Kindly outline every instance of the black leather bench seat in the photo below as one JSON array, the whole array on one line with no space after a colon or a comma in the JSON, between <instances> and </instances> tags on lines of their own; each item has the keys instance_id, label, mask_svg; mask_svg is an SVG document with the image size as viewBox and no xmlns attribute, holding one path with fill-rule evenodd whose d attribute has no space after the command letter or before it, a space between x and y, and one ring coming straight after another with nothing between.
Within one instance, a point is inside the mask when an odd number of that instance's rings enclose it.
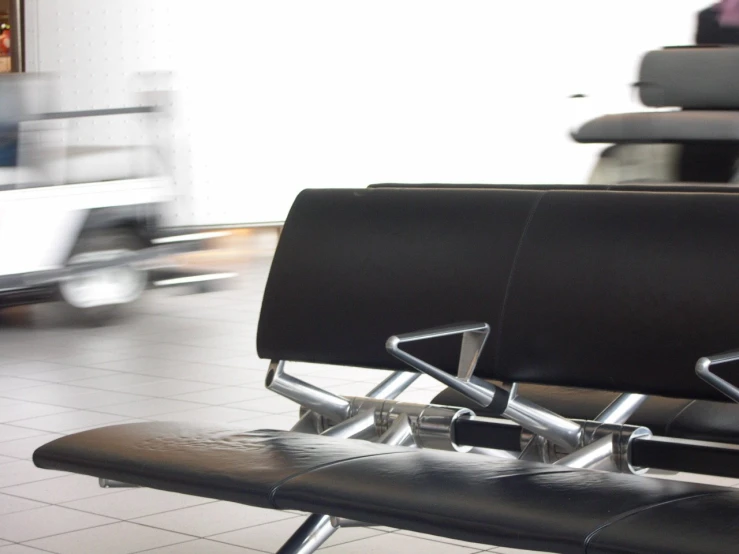
<instances>
[{"instance_id":1,"label":"black leather bench seat","mask_svg":"<svg viewBox=\"0 0 739 554\"><path fill-rule=\"evenodd\" d=\"M147 487L275 509L310 511L480 543L561 553L612 554L726 554L739 540L739 491L719 487L600 472L576 470L514 460L501 460L479 455L393 447L375 443L275 431L246 432L235 428L169 423L128 424L92 430L59 439L38 449L33 458L39 467L125 481Z\"/></svg>"}]
</instances>

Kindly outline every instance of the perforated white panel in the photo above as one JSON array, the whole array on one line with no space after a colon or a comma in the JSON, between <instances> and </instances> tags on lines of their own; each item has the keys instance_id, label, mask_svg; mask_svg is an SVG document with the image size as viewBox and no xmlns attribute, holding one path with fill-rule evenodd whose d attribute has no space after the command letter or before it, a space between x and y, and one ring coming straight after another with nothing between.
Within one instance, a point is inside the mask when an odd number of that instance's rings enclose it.
<instances>
[{"instance_id":1,"label":"perforated white panel","mask_svg":"<svg viewBox=\"0 0 739 554\"><path fill-rule=\"evenodd\" d=\"M181 118L177 130L177 182L182 195L173 215L180 224L240 223L283 220L295 195L305 187L359 187L382 181L561 183L584 182L599 148L572 144L567 134L575 116L565 97L578 92L600 93L598 109L635 109L629 89L643 51L692 41L696 13L707 0L623 0L616 2L530 0L526 2L430 0L274 0L267 2L220 0L193 3L174 0L27 0L28 68L65 73L73 84L58 98L64 110L127 104L132 73L160 69L174 70ZM122 129L124 122L99 122L90 134L135 139L135 130Z\"/></svg>"}]
</instances>

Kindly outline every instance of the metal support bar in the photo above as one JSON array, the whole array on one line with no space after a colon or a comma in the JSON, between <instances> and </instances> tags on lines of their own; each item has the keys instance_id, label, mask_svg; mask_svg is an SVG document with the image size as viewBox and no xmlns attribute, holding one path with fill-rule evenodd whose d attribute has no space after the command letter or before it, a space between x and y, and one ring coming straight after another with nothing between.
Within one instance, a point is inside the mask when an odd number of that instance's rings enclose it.
<instances>
[{"instance_id":1,"label":"metal support bar","mask_svg":"<svg viewBox=\"0 0 739 554\"><path fill-rule=\"evenodd\" d=\"M139 486L126 483L114 480L99 478L99 488L139 488Z\"/></svg>"},{"instance_id":2,"label":"metal support bar","mask_svg":"<svg viewBox=\"0 0 739 554\"><path fill-rule=\"evenodd\" d=\"M330 516L318 515L315 514L308 517L306 520L298 529L278 551L277 554L311 554L317 550L338 528L333 525Z\"/></svg>"},{"instance_id":3,"label":"metal support bar","mask_svg":"<svg viewBox=\"0 0 739 554\"><path fill-rule=\"evenodd\" d=\"M695 371L699 378L700 378L735 402L739 403L739 388L733 385L710 371L711 366L732 362L739 361L739 352L732 352L699 359L696 365Z\"/></svg>"},{"instance_id":4,"label":"metal support bar","mask_svg":"<svg viewBox=\"0 0 739 554\"><path fill-rule=\"evenodd\" d=\"M367 394L369 398L386 399L391 400L395 399L413 383L420 377L420 373L407 371L395 371Z\"/></svg>"},{"instance_id":5,"label":"metal support bar","mask_svg":"<svg viewBox=\"0 0 739 554\"><path fill-rule=\"evenodd\" d=\"M415 369L427 374L451 388L461 393L483 407L489 406L493 401L496 390L486 382L473 376L474 369L490 329L488 323L470 323L441 327L389 337L386 343L386 348L389 353ZM400 349L399 346L404 343L450 336L463 334L462 347L458 370L461 374L456 378L440 369Z\"/></svg>"},{"instance_id":6,"label":"metal support bar","mask_svg":"<svg viewBox=\"0 0 739 554\"><path fill-rule=\"evenodd\" d=\"M648 396L634 393L626 393L620 395L602 412L595 419L595 421L612 424L626 423L629 419L643 403L647 400Z\"/></svg>"},{"instance_id":7,"label":"metal support bar","mask_svg":"<svg viewBox=\"0 0 739 554\"><path fill-rule=\"evenodd\" d=\"M510 399L502 415L521 425L526 429L548 440L557 445L573 451L582 445L582 430L580 425L519 396Z\"/></svg>"},{"instance_id":8,"label":"metal support bar","mask_svg":"<svg viewBox=\"0 0 739 554\"><path fill-rule=\"evenodd\" d=\"M337 528L368 527L368 524L355 520L335 517L331 517L331 521L333 526Z\"/></svg>"},{"instance_id":9,"label":"metal support bar","mask_svg":"<svg viewBox=\"0 0 739 554\"><path fill-rule=\"evenodd\" d=\"M392 400L396 398L414 382L420 376L419 372L397 371L390 375L368 393L368 398ZM295 432L301 432L311 434L320 434L330 427L331 422L325 421L325 417L313 411L305 409L301 413L300 420L291 430ZM280 362L272 361L270 367ZM349 415L356 415L354 412Z\"/></svg>"},{"instance_id":10,"label":"metal support bar","mask_svg":"<svg viewBox=\"0 0 739 554\"><path fill-rule=\"evenodd\" d=\"M289 399L317 413L335 421L342 421L350 416L350 403L345 399L284 373L284 361L271 361L265 383L268 389Z\"/></svg>"},{"instance_id":11,"label":"metal support bar","mask_svg":"<svg viewBox=\"0 0 739 554\"><path fill-rule=\"evenodd\" d=\"M388 430L379 438L378 442L385 444L396 446L416 446L416 442L414 438L414 432L407 414L402 416L395 419L395 420Z\"/></svg>"},{"instance_id":12,"label":"metal support bar","mask_svg":"<svg viewBox=\"0 0 739 554\"><path fill-rule=\"evenodd\" d=\"M613 465L611 461L613 450L613 440L611 435L602 438L553 463L553 465L584 469L613 469Z\"/></svg>"},{"instance_id":13,"label":"metal support bar","mask_svg":"<svg viewBox=\"0 0 739 554\"><path fill-rule=\"evenodd\" d=\"M490 330L488 323L466 323L430 329L390 337L386 343L386 348L389 353L415 369L432 377L483 407L487 407L499 400L502 415L518 423L535 433L560 446L573 450L581 446L581 429L577 424L527 400L514 395L472 375ZM457 378L452 375L400 349L400 345L409 342L452 336L462 333L463 337Z\"/></svg>"}]
</instances>

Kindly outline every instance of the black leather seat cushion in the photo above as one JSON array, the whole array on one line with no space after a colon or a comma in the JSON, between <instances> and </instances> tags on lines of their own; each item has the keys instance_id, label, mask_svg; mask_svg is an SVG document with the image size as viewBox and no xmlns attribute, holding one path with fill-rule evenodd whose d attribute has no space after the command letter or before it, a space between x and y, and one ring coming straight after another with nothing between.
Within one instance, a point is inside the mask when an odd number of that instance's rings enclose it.
<instances>
[{"instance_id":1,"label":"black leather seat cushion","mask_svg":"<svg viewBox=\"0 0 739 554\"><path fill-rule=\"evenodd\" d=\"M724 442L739 444L739 405L720 402L681 399L652 396L644 403L630 419L628 423L648 427L656 435L688 439ZM613 392L527 384L520 384L519 394L565 417L573 419L593 419L620 394ZM497 416L487 412L452 389L445 389L432 401L437 404L472 408L479 416Z\"/></svg>"},{"instance_id":2,"label":"black leather seat cushion","mask_svg":"<svg viewBox=\"0 0 739 554\"><path fill-rule=\"evenodd\" d=\"M240 429L166 423L137 423L98 429L61 438L38 449L34 455L36 466L119 480L148 487L269 508L304 510L487 544L564 553L726 554L739 542L739 492L718 487L599 472L584 471L513 460L499 460L480 455L410 449L360 441L273 431L244 432Z\"/></svg>"},{"instance_id":3,"label":"black leather seat cushion","mask_svg":"<svg viewBox=\"0 0 739 554\"><path fill-rule=\"evenodd\" d=\"M580 143L637 144L704 142L739 142L739 112L715 111L675 111L673 112L642 112L605 115L587 122L573 134L573 139Z\"/></svg>"}]
</instances>

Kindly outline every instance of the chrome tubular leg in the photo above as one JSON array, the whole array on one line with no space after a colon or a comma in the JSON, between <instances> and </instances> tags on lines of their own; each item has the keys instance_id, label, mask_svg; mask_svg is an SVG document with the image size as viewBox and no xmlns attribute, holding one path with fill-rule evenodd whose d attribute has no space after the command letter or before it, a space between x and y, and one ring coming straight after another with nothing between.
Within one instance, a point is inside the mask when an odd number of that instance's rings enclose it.
<instances>
[{"instance_id":1,"label":"chrome tubular leg","mask_svg":"<svg viewBox=\"0 0 739 554\"><path fill-rule=\"evenodd\" d=\"M396 419L385 433L379 438L378 442L389 445L398 446L416 446L416 443L410 421L407 415L402 415Z\"/></svg>"},{"instance_id":2,"label":"chrome tubular leg","mask_svg":"<svg viewBox=\"0 0 739 554\"><path fill-rule=\"evenodd\" d=\"M308 410L291 429L292 432L298 432L308 434L318 434L317 426L316 417L320 417L313 412Z\"/></svg>"},{"instance_id":3,"label":"chrome tubular leg","mask_svg":"<svg viewBox=\"0 0 739 554\"><path fill-rule=\"evenodd\" d=\"M367 412L362 412L353 417L338 424L325 431L322 435L343 438L355 438L359 439L370 438L375 435L375 423L374 412L369 411Z\"/></svg>"},{"instance_id":4,"label":"chrome tubular leg","mask_svg":"<svg viewBox=\"0 0 739 554\"><path fill-rule=\"evenodd\" d=\"M520 424L523 428L543 437L564 448L574 450L580 446L581 442L582 430L580 425L541 407L521 397L517 396L509 399L508 404L502 415Z\"/></svg>"},{"instance_id":5,"label":"chrome tubular leg","mask_svg":"<svg viewBox=\"0 0 739 554\"><path fill-rule=\"evenodd\" d=\"M421 374L417 372L405 371L394 372L368 393L367 397L387 400L391 400L395 399L414 382L419 378Z\"/></svg>"},{"instance_id":6,"label":"chrome tubular leg","mask_svg":"<svg viewBox=\"0 0 739 554\"><path fill-rule=\"evenodd\" d=\"M102 488L139 488L139 486L125 483L118 481L107 479L99 478L99 486Z\"/></svg>"},{"instance_id":7,"label":"chrome tubular leg","mask_svg":"<svg viewBox=\"0 0 739 554\"><path fill-rule=\"evenodd\" d=\"M330 516L318 515L311 515L298 529L278 551L277 554L312 554L338 529L332 523Z\"/></svg>"},{"instance_id":8,"label":"chrome tubular leg","mask_svg":"<svg viewBox=\"0 0 739 554\"><path fill-rule=\"evenodd\" d=\"M350 405L347 400L289 375L284 372L284 361L271 361L265 383L268 389L287 398L308 409L335 421L341 421L349 417Z\"/></svg>"},{"instance_id":9,"label":"chrome tubular leg","mask_svg":"<svg viewBox=\"0 0 739 554\"><path fill-rule=\"evenodd\" d=\"M595 421L603 423L621 424L626 422L647 399L647 395L631 393L624 393L619 396L600 414L596 417Z\"/></svg>"},{"instance_id":10,"label":"chrome tubular leg","mask_svg":"<svg viewBox=\"0 0 739 554\"><path fill-rule=\"evenodd\" d=\"M333 526L338 529L339 528L364 527L367 527L367 524L359 521L349 519L341 518L331 517L331 521Z\"/></svg>"},{"instance_id":11,"label":"chrome tubular leg","mask_svg":"<svg viewBox=\"0 0 739 554\"><path fill-rule=\"evenodd\" d=\"M555 462L554 465L583 469L599 469L615 471L615 467L612 460L613 448L613 440L612 435L608 435Z\"/></svg>"}]
</instances>

